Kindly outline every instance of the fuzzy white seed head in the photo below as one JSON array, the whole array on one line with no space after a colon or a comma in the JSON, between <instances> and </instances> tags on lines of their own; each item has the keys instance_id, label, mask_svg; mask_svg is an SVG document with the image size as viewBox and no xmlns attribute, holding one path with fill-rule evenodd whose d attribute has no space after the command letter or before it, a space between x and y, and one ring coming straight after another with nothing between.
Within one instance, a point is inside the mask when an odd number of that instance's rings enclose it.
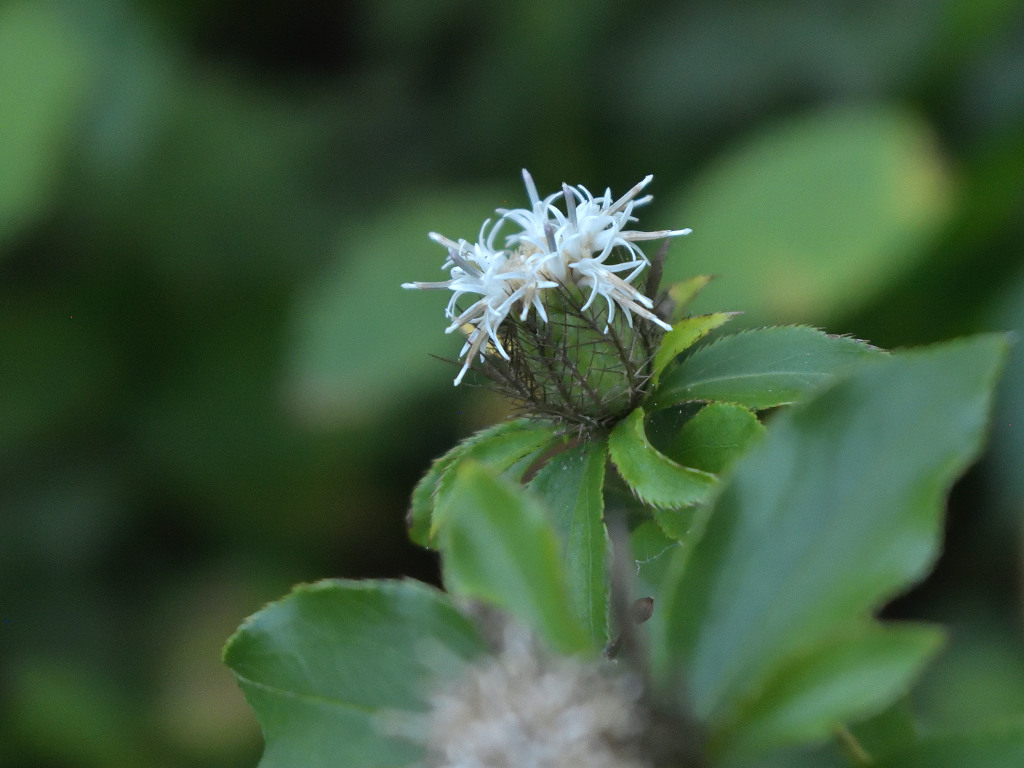
<instances>
[{"instance_id":1,"label":"fuzzy white seed head","mask_svg":"<svg viewBox=\"0 0 1024 768\"><path fill-rule=\"evenodd\" d=\"M481 664L470 666L456 684L432 696L428 738L429 764L434 768L646 768L651 764L637 756L637 742L646 724L638 701L641 691L639 681L607 662L554 656L544 651L524 633L508 633L503 651Z\"/></svg>"}]
</instances>

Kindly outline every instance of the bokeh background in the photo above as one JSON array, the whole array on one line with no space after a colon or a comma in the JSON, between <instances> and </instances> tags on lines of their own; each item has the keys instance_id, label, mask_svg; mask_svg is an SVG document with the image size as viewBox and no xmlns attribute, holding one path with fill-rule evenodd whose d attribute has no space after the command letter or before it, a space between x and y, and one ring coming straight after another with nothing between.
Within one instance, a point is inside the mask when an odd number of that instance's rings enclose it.
<instances>
[{"instance_id":1,"label":"bokeh background","mask_svg":"<svg viewBox=\"0 0 1024 768\"><path fill-rule=\"evenodd\" d=\"M254 765L262 749L258 729L218 654L238 622L296 582L334 576L437 576L433 558L405 543L402 521L410 488L431 459L468 433L501 417L504 408L481 388L450 386L456 369L429 356L457 354L460 340L442 334L444 296L401 291L401 281L442 279L443 251L425 237L429 230L471 239L492 208L525 204L519 169L530 168L544 194L565 181L620 193L652 171L655 203L641 211L643 228L694 227L670 249L669 277L715 273L698 309L745 310L744 323L806 322L896 348L989 329L1024 329L1024 5L1010 0L760 0L756 2L355 0L10 0L0 3L0 763L11 768L241 768ZM889 610L950 625L950 645L913 696L925 728L969 725L1024 710L1020 556L1024 492L1024 345L1018 344L1001 388L989 453L954 493L946 553L933 579Z\"/></svg>"}]
</instances>

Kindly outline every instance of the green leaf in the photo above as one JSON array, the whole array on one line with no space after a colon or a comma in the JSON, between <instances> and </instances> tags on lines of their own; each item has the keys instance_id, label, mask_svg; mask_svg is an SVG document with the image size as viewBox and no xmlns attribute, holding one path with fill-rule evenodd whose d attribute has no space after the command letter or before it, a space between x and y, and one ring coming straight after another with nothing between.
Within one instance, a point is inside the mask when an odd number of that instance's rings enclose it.
<instances>
[{"instance_id":1,"label":"green leaf","mask_svg":"<svg viewBox=\"0 0 1024 768\"><path fill-rule=\"evenodd\" d=\"M604 506L603 490L607 451L606 440L593 438L582 442L551 459L538 473L529 487L543 501L561 543L564 567L575 613L587 630L595 647L604 647L608 641L608 580L607 565L609 541L603 518Z\"/></svg>"},{"instance_id":2,"label":"green leaf","mask_svg":"<svg viewBox=\"0 0 1024 768\"><path fill-rule=\"evenodd\" d=\"M0 124L0 244L40 212L56 189L59 171L89 91L89 84L95 71L95 63L88 54L87 42L58 10L45 3L6 3L0 13L0 92L3 96L3 117Z\"/></svg>"},{"instance_id":3,"label":"green leaf","mask_svg":"<svg viewBox=\"0 0 1024 768\"><path fill-rule=\"evenodd\" d=\"M436 495L440 479L455 463L464 449L461 444L432 462L428 470L415 486L411 495L410 506L406 516L409 537L414 543L427 548L432 547L431 532Z\"/></svg>"},{"instance_id":4,"label":"green leaf","mask_svg":"<svg viewBox=\"0 0 1024 768\"><path fill-rule=\"evenodd\" d=\"M264 608L245 622L225 646L224 659L237 678L263 729L266 745L260 768L333 768L341 764L353 768L380 768L421 764L423 747L390 734L388 726L397 711L422 712L428 696L445 682L438 667L456 665L483 652L485 646L472 626L439 591L415 582L325 581L297 587L289 596Z\"/></svg>"},{"instance_id":5,"label":"green leaf","mask_svg":"<svg viewBox=\"0 0 1024 768\"><path fill-rule=\"evenodd\" d=\"M644 429L644 411L639 407L612 429L609 439L610 455L619 472L638 498L651 506L677 508L697 503L704 499L717 482L717 478L710 473L680 465L655 449L647 439Z\"/></svg>"},{"instance_id":6,"label":"green leaf","mask_svg":"<svg viewBox=\"0 0 1024 768\"><path fill-rule=\"evenodd\" d=\"M857 362L882 354L877 348L847 337L833 336L803 325L749 330L721 338L697 350L664 372L659 386L646 406L649 411L695 400L734 402L756 410L792 403L808 391L822 385Z\"/></svg>"},{"instance_id":7,"label":"green leaf","mask_svg":"<svg viewBox=\"0 0 1024 768\"><path fill-rule=\"evenodd\" d=\"M684 318L687 309L698 294L713 278L709 275L700 275L676 282L668 288L667 294L673 303L671 318L673 324Z\"/></svg>"},{"instance_id":8,"label":"green leaf","mask_svg":"<svg viewBox=\"0 0 1024 768\"><path fill-rule=\"evenodd\" d=\"M994 379L1007 347L1004 337L990 335L876 359L804 403L773 418L765 438L739 458L715 503L705 531L684 566L672 569L661 597L668 617L654 658L670 660L668 673L685 671L695 713L716 728L733 721L775 674L780 666L855 622L926 574L938 551L944 497L952 483L978 453L985 430Z\"/></svg>"},{"instance_id":9,"label":"green leaf","mask_svg":"<svg viewBox=\"0 0 1024 768\"><path fill-rule=\"evenodd\" d=\"M847 728L861 749L872 756L902 748L918 740L918 717L913 708L911 699L916 700L916 690L921 683L915 682L913 693L901 697L884 710ZM844 739L840 738L838 743L843 744Z\"/></svg>"},{"instance_id":10,"label":"green leaf","mask_svg":"<svg viewBox=\"0 0 1024 768\"><path fill-rule=\"evenodd\" d=\"M518 419L485 429L468 438L433 463L430 469L414 490L409 517L411 539L424 546L430 546L444 519L448 497L455 475L455 470L461 462L468 460L482 463L501 473L513 470L518 466L525 471L520 462L525 458L537 455L547 448L556 438L550 423L526 419Z\"/></svg>"},{"instance_id":11,"label":"green leaf","mask_svg":"<svg viewBox=\"0 0 1024 768\"><path fill-rule=\"evenodd\" d=\"M770 126L740 143L708 166L676 204L663 198L657 209L667 227L684 222L695 231L686 241L686 258L667 259L664 276L667 283L697 271L716 274L713 309L723 306L743 308L747 318L759 322L782 317L791 322L823 323L836 315L849 313L904 276L924 255L951 210L950 177L930 126L917 115L900 107L868 104L818 110ZM696 306L704 307L712 297L701 297Z\"/></svg>"},{"instance_id":12,"label":"green leaf","mask_svg":"<svg viewBox=\"0 0 1024 768\"><path fill-rule=\"evenodd\" d=\"M878 712L899 696L905 694L925 663L934 656L943 641L943 633L934 627L903 625L884 626L871 622L855 628L848 628L805 653L795 655L779 666L755 697L740 709L734 721L718 728L712 750L733 755L763 752L770 748L825 740L840 726Z\"/></svg>"},{"instance_id":13,"label":"green leaf","mask_svg":"<svg viewBox=\"0 0 1024 768\"><path fill-rule=\"evenodd\" d=\"M656 386L661 373L672 360L710 332L721 326L733 317L736 313L721 312L712 314L686 318L675 323L671 331L664 335L659 348L655 355L652 367L652 383Z\"/></svg>"},{"instance_id":14,"label":"green leaf","mask_svg":"<svg viewBox=\"0 0 1024 768\"><path fill-rule=\"evenodd\" d=\"M1016 721L967 733L945 734L927 738L912 746L879 757L874 764L878 768L1015 768L1024 764L1024 721L1018 718Z\"/></svg>"},{"instance_id":15,"label":"green leaf","mask_svg":"<svg viewBox=\"0 0 1024 768\"><path fill-rule=\"evenodd\" d=\"M486 601L509 611L561 652L574 654L591 646L589 634L577 617L569 590L558 537L544 510L520 487L503 480L494 471L474 462L462 462L456 469L445 523L440 534L445 583L451 592Z\"/></svg>"},{"instance_id":16,"label":"green leaf","mask_svg":"<svg viewBox=\"0 0 1024 768\"><path fill-rule=\"evenodd\" d=\"M665 439L665 444L659 442L656 447L678 463L708 472L719 474L740 455L750 444L764 434L764 427L753 412L737 403L714 402L705 406L673 435Z\"/></svg>"}]
</instances>

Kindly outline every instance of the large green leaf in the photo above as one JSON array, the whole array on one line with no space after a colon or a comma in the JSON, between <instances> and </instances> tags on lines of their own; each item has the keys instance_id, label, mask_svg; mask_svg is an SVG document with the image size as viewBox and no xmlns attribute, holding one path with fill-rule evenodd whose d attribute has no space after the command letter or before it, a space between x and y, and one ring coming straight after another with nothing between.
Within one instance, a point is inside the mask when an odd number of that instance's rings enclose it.
<instances>
[{"instance_id":1,"label":"large green leaf","mask_svg":"<svg viewBox=\"0 0 1024 768\"><path fill-rule=\"evenodd\" d=\"M677 508L698 503L705 498L717 482L717 478L710 473L681 465L656 450L649 442L644 430L644 411L639 407L612 429L609 439L610 455L619 472L636 496L646 503L658 507Z\"/></svg>"},{"instance_id":2,"label":"large green leaf","mask_svg":"<svg viewBox=\"0 0 1024 768\"><path fill-rule=\"evenodd\" d=\"M713 162L677 203L662 198L656 212L667 226L689 225L695 231L685 244L685 258L669 258L663 278L667 283L698 271L719 275L711 292L697 300L696 311L710 311L725 306L744 309L747 319L761 323L769 318L818 324L863 303L909 270L922 256L950 210L950 180L928 124L902 108L867 104L860 106L812 112L766 128Z\"/></svg>"},{"instance_id":3,"label":"large green leaf","mask_svg":"<svg viewBox=\"0 0 1024 768\"><path fill-rule=\"evenodd\" d=\"M774 418L765 438L739 459L716 501L704 534L684 565L671 569L663 594L667 622L653 655L669 672L685 673L695 713L715 728L733 722L782 665L855 622L924 575L938 553L943 499L954 479L978 453L985 430L992 386L1007 344L1003 337L991 335L876 359L795 408Z\"/></svg>"},{"instance_id":4,"label":"large green leaf","mask_svg":"<svg viewBox=\"0 0 1024 768\"><path fill-rule=\"evenodd\" d=\"M649 411L693 400L714 400L734 402L753 409L763 409L794 402L802 395L858 362L880 354L880 350L865 343L847 337L833 336L809 327L788 326L750 330L722 338L697 350L666 370L651 400L646 406Z\"/></svg>"},{"instance_id":5,"label":"large green leaf","mask_svg":"<svg viewBox=\"0 0 1024 768\"><path fill-rule=\"evenodd\" d=\"M602 438L583 441L553 458L536 474L529 487L542 499L561 542L565 571L574 608L596 647L602 647L608 643L608 580L607 565L609 541L603 518L604 507L603 488L608 445Z\"/></svg>"},{"instance_id":6,"label":"large green leaf","mask_svg":"<svg viewBox=\"0 0 1024 768\"><path fill-rule=\"evenodd\" d=\"M731 724L719 728L713 750L730 754L756 753L772 747L827 739L843 723L876 713L908 690L912 681L941 645L944 633L933 627L902 625L884 627L872 622L845 630L804 654L796 656L781 666Z\"/></svg>"},{"instance_id":7,"label":"large green leaf","mask_svg":"<svg viewBox=\"0 0 1024 768\"><path fill-rule=\"evenodd\" d=\"M929 737L910 747L882 756L872 764L880 768L1016 768L1024 764L1024 721L1018 718L1016 721L966 733L946 734Z\"/></svg>"},{"instance_id":8,"label":"large green leaf","mask_svg":"<svg viewBox=\"0 0 1024 768\"><path fill-rule=\"evenodd\" d=\"M590 635L577 617L570 595L558 537L544 510L520 487L503 480L492 470L475 462L462 462L456 470L445 524L439 534L443 559L445 585L454 593L482 600L509 611L558 650L569 653L581 651L591 646Z\"/></svg>"},{"instance_id":9,"label":"large green leaf","mask_svg":"<svg viewBox=\"0 0 1024 768\"><path fill-rule=\"evenodd\" d=\"M417 582L328 581L297 587L290 595L249 618L228 642L223 655L258 717L267 743L260 768L333 768L341 764L353 768L379 768L420 764L422 747L389 734L388 721L396 712L424 710L428 695L444 682L438 673L482 652L484 645L467 619L457 612L444 594Z\"/></svg>"},{"instance_id":10,"label":"large green leaf","mask_svg":"<svg viewBox=\"0 0 1024 768\"><path fill-rule=\"evenodd\" d=\"M477 432L434 461L414 489L407 518L410 538L422 546L430 546L437 527L434 520L436 503L443 490L450 486L453 468L464 458L482 462L502 472L512 469L519 462L544 449L555 437L550 424L539 421L520 419L502 423Z\"/></svg>"}]
</instances>

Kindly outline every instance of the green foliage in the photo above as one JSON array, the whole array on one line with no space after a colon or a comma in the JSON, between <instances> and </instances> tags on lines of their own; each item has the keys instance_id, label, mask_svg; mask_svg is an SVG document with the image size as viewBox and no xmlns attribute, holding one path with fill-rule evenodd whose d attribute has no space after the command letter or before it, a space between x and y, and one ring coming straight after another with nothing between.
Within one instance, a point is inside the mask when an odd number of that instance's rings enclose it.
<instances>
[{"instance_id":1,"label":"green foliage","mask_svg":"<svg viewBox=\"0 0 1024 768\"><path fill-rule=\"evenodd\" d=\"M671 284L666 292L672 303L672 311L671 320L674 325L685 318L686 311L697 296L708 284L713 278L709 275L700 275L680 280Z\"/></svg>"},{"instance_id":2,"label":"green foliage","mask_svg":"<svg viewBox=\"0 0 1024 768\"><path fill-rule=\"evenodd\" d=\"M665 372L646 409L653 410L692 400L714 400L734 402L756 410L792 403L808 391L822 384L851 365L880 352L863 342L845 337L828 335L812 328L795 326L751 330L718 339L678 361Z\"/></svg>"},{"instance_id":3,"label":"green foliage","mask_svg":"<svg viewBox=\"0 0 1024 768\"><path fill-rule=\"evenodd\" d=\"M655 507L676 508L695 504L703 500L716 485L716 477L708 472L681 465L661 453L650 444L644 429L644 411L639 407L612 430L609 439L610 456L620 474L640 500Z\"/></svg>"},{"instance_id":4,"label":"green foliage","mask_svg":"<svg viewBox=\"0 0 1024 768\"><path fill-rule=\"evenodd\" d=\"M470 659L483 650L482 642L468 621L457 612L443 594L413 582L369 582L325 581L296 588L291 594L249 618L227 644L223 655L259 718L267 742L260 768L285 768L298 765L320 768L342 764L356 768L378 768L416 763L423 748L387 731L396 714L421 712L438 667L452 671L460 660Z\"/></svg>"},{"instance_id":5,"label":"green foliage","mask_svg":"<svg viewBox=\"0 0 1024 768\"><path fill-rule=\"evenodd\" d=\"M881 768L961 768L968 765L977 768L1008 768L1019 765L1024 761L1024 723L1015 722L1004 725L991 726L972 732L957 733L928 737L913 745L882 756L876 763Z\"/></svg>"},{"instance_id":6,"label":"green foliage","mask_svg":"<svg viewBox=\"0 0 1024 768\"><path fill-rule=\"evenodd\" d=\"M608 450L605 440L595 439L581 442L556 456L540 469L528 486L543 500L561 544L563 562L575 614L579 617L596 647L602 647L608 643L608 578L607 559L609 548L608 534L604 520L604 479Z\"/></svg>"},{"instance_id":7,"label":"green foliage","mask_svg":"<svg viewBox=\"0 0 1024 768\"><path fill-rule=\"evenodd\" d=\"M733 148L694 181L678 204L665 206L673 220L688 221L701 245L694 257L668 264L666 280L678 279L694 271L724 275L716 285L718 302L743 308L755 319L802 318L816 323L862 302L882 285L894 281L920 259L950 206L950 181L939 156L929 127L907 110L876 105L854 107L817 110L765 128Z\"/></svg>"},{"instance_id":8,"label":"green foliage","mask_svg":"<svg viewBox=\"0 0 1024 768\"><path fill-rule=\"evenodd\" d=\"M672 330L663 337L661 344L654 358L652 365L652 383L656 385L661 374L667 365L679 355L713 330L719 327L732 318L733 314L720 312L701 316L686 318L675 323Z\"/></svg>"},{"instance_id":9,"label":"green foliage","mask_svg":"<svg viewBox=\"0 0 1024 768\"><path fill-rule=\"evenodd\" d=\"M579 652L587 648L592 635L600 635L599 616L592 615L589 601L579 606L586 612L582 617L576 613L563 565L564 558L558 537L547 515L537 502L523 495L478 464L465 463L456 470L446 522L442 530L445 584L453 593L479 599L507 610L563 653ZM590 581L580 585L578 581L571 586L593 587Z\"/></svg>"},{"instance_id":10,"label":"green foliage","mask_svg":"<svg viewBox=\"0 0 1024 768\"><path fill-rule=\"evenodd\" d=\"M879 605L921 578L935 558L939 543L943 494L980 449L994 376L1006 347L1002 337L988 336L879 359L863 366L798 407L774 419L766 437L740 459L716 502L705 532L687 560L681 558L666 581L661 605L667 616L656 651L664 673L684 674L695 713L710 725L720 752L728 750L731 734L742 742L741 713L755 707L780 669L802 655L816 654L839 633L856 630ZM834 721L865 714L852 690L847 711L833 710ZM906 656L904 668L911 672L917 662Z\"/></svg>"},{"instance_id":11,"label":"green foliage","mask_svg":"<svg viewBox=\"0 0 1024 768\"><path fill-rule=\"evenodd\" d=\"M666 429L664 437L657 444L658 449L667 456L680 464L715 474L719 474L757 438L763 434L764 428L753 412L743 406L726 402L712 402L701 408L699 412L676 429ZM672 415L668 410L654 414L658 421L663 422Z\"/></svg>"},{"instance_id":12,"label":"green foliage","mask_svg":"<svg viewBox=\"0 0 1024 768\"><path fill-rule=\"evenodd\" d=\"M943 495L981 448L995 377L1006 350L1005 338L989 335L892 355L877 355L870 347L805 329L791 329L800 357L806 357L806 342L854 346L862 364L845 363L846 373L815 373L815 390L764 428L751 410L732 402L713 402L686 419L662 422L675 456L692 458L699 470L674 462L646 441L643 409L637 409L605 438L597 434L565 444L543 462L524 488L524 474L554 437L550 423L510 422L474 436L436 462L414 494L413 531L432 535L441 552L447 590L508 612L562 654L596 655L610 640L610 542L604 519L605 466L609 457L634 492L653 509L629 536L640 584L654 591L650 681L680 718L694 716L707 732L707 750L714 759L741 762L782 748L820 743L839 733L854 753L867 754L846 725L879 716L903 697L944 640L942 630L916 623L884 624L871 617L875 609L923 576L938 551ZM469 624L434 591L405 584L327 582L299 590L246 621L224 653L261 721L268 742L263 768L342 757L350 765L410 765L418 760L417 730L394 713L416 711L480 649ZM904 728L876 725L868 742L888 761L929 759L939 747ZM951 753L992 766L1022 747L1019 733L991 738L967 737L949 742ZM449 663L425 663L423 645L409 646L418 633L437 641ZM721 485L712 471L728 470Z\"/></svg>"},{"instance_id":13,"label":"green foliage","mask_svg":"<svg viewBox=\"0 0 1024 768\"><path fill-rule=\"evenodd\" d=\"M429 546L444 520L458 466L467 461L480 462L500 472L510 472L518 478L527 470L532 462L554 439L553 431L547 423L523 419L504 423L482 431L464 441L446 454L434 461L431 467L414 489L408 519L411 539L422 546Z\"/></svg>"},{"instance_id":14,"label":"green foliage","mask_svg":"<svg viewBox=\"0 0 1024 768\"><path fill-rule=\"evenodd\" d=\"M938 651L944 635L937 628L905 624L886 627L870 621L846 627L840 632L787 659L765 682L755 697L741 705L731 721L723 724L716 738L717 750L732 755L748 753L760 754L774 747L820 741L831 735L844 723L876 712L907 692L924 665Z\"/></svg>"},{"instance_id":15,"label":"green foliage","mask_svg":"<svg viewBox=\"0 0 1024 768\"><path fill-rule=\"evenodd\" d=\"M0 578L3 678L0 688L0 738L4 767L252 768L262 748L258 724L217 651L241 618L300 581L333 574L437 578L436 556L409 545L402 521L417 474L461 438L505 416L505 408L481 388L449 386L456 369L429 356L456 356L460 334L443 335L438 295L400 291L398 282L435 274L443 251L424 237L429 229L471 239L494 206L524 203L515 172L525 164L548 191L567 181L620 192L649 169L656 204L638 210L645 225L695 228L671 246L664 283L698 271L710 274L668 288L677 314L745 309L731 326L782 322L815 325L897 349L984 330L1023 329L1020 244L1024 239L1024 118L1013 74L1021 71L1021 5L1013 0L845 4L840 12L815 0L776 4L626 4L592 0L564 9L549 3L283 3L13 0L0 4ZM1019 629L1020 516L1024 505L1024 348L1017 344L996 402L989 451L955 495L941 572L892 609L902 616L950 627L949 649L926 669L909 702L924 733L981 729L973 745L998 736L990 724L1024 709L1024 642ZM635 596L650 595L668 559L708 509L651 509L635 499L615 470L605 472L606 515L622 515L644 543ZM646 437L665 456L704 471L696 453L674 455L672 443L700 425L699 401L647 413ZM759 766L841 765L838 751L798 749L751 759ZM545 458L526 456L504 475L528 479ZM877 761L889 751L852 722L850 729ZM662 601L644 630L656 634Z\"/></svg>"}]
</instances>

